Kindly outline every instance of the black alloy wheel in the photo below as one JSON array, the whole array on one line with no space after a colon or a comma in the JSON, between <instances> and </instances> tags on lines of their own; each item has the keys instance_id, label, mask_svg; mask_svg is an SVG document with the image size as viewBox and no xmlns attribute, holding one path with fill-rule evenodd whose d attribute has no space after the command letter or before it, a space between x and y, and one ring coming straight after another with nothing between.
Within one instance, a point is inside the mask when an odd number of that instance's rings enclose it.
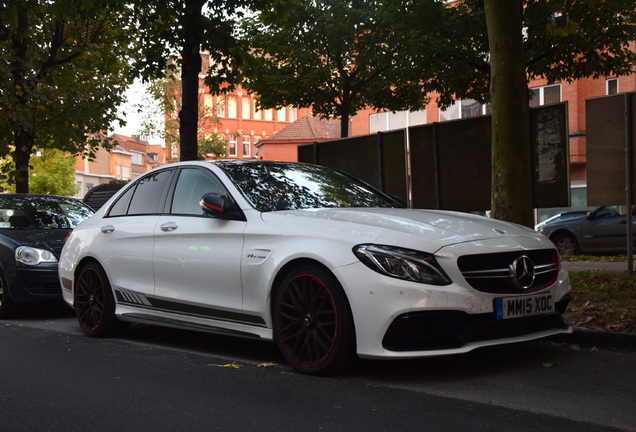
<instances>
[{"instance_id":1,"label":"black alloy wheel","mask_svg":"<svg viewBox=\"0 0 636 432\"><path fill-rule=\"evenodd\" d=\"M355 355L355 332L352 314L346 297L340 285L333 275L319 267L305 264L293 270L283 281L276 295L273 307L274 336L284 357L289 364L300 372L313 375L322 375L331 374L343 369Z\"/></svg>"},{"instance_id":2,"label":"black alloy wheel","mask_svg":"<svg viewBox=\"0 0 636 432\"><path fill-rule=\"evenodd\" d=\"M126 325L117 319L115 315L115 302L109 281L103 269L96 262L90 262L81 269L76 278L75 285L75 301L74 306L80 327L85 334L92 337L107 337L117 334L125 329Z\"/></svg>"}]
</instances>

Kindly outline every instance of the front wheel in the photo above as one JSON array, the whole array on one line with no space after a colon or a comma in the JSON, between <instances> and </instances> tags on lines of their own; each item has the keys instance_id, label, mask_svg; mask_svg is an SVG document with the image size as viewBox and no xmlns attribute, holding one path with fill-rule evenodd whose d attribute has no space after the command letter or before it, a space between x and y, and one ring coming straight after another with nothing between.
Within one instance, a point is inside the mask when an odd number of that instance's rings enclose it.
<instances>
[{"instance_id":1,"label":"front wheel","mask_svg":"<svg viewBox=\"0 0 636 432\"><path fill-rule=\"evenodd\" d=\"M90 262L81 269L76 278L75 285L75 308L78 321L83 332L87 335L93 337L105 337L112 336L119 333L125 329L126 325L117 319L115 315L115 302L109 281L103 269L96 262Z\"/></svg>"},{"instance_id":2,"label":"front wheel","mask_svg":"<svg viewBox=\"0 0 636 432\"><path fill-rule=\"evenodd\" d=\"M273 317L274 335L283 356L290 365L300 372L313 375L322 375L331 374L343 369L355 355L355 334L353 318L347 299L339 283L332 274L316 266L304 265L293 270L284 280L277 291L273 307Z\"/></svg>"},{"instance_id":3,"label":"front wheel","mask_svg":"<svg viewBox=\"0 0 636 432\"><path fill-rule=\"evenodd\" d=\"M567 233L561 233L554 236L552 240L554 244L555 244L560 255L573 255L579 253L579 247L578 243L575 238L571 234Z\"/></svg>"}]
</instances>

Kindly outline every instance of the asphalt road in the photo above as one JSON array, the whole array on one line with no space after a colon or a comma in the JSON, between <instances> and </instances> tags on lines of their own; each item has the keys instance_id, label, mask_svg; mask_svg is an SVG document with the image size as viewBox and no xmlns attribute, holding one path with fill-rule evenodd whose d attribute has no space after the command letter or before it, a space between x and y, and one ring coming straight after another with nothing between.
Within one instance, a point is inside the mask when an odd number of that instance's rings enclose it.
<instances>
[{"instance_id":1,"label":"asphalt road","mask_svg":"<svg viewBox=\"0 0 636 432\"><path fill-rule=\"evenodd\" d=\"M63 309L57 312L39 311L0 324L0 431L290 431L294 430L353 431L607 431L611 430L636 431L636 352L617 351L552 342L518 344L475 351L467 355L405 361L359 361L349 373L331 378L308 377L295 372L282 362L274 344L145 326L132 326L122 338L99 340L82 336L72 315Z\"/></svg>"}]
</instances>

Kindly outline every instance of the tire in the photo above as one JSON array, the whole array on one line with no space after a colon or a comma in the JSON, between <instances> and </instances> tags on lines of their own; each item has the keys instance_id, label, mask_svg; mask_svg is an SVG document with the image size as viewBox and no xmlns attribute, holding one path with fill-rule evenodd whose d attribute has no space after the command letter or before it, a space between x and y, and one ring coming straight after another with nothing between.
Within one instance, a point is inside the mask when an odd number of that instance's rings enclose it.
<instances>
[{"instance_id":1,"label":"tire","mask_svg":"<svg viewBox=\"0 0 636 432\"><path fill-rule=\"evenodd\" d=\"M127 328L127 324L118 320L115 315L115 303L110 283L102 267L93 261L83 266L77 275L75 283L75 301L74 306L79 324L83 332L89 337L105 337L117 335Z\"/></svg>"},{"instance_id":2,"label":"tire","mask_svg":"<svg viewBox=\"0 0 636 432\"><path fill-rule=\"evenodd\" d=\"M346 297L339 283L331 273L314 265L304 265L296 268L283 280L276 294L273 306L273 317L274 337L285 360L297 371L312 375L328 375L343 370L355 356L355 332L352 314Z\"/></svg>"},{"instance_id":3,"label":"tire","mask_svg":"<svg viewBox=\"0 0 636 432\"><path fill-rule=\"evenodd\" d=\"M11 298L8 291L8 285L5 277L1 270L0 273L0 319L5 319L14 317L18 307L17 305Z\"/></svg>"},{"instance_id":4,"label":"tire","mask_svg":"<svg viewBox=\"0 0 636 432\"><path fill-rule=\"evenodd\" d=\"M574 236L568 233L561 233L554 236L552 240L558 250L560 255L574 255L579 253L579 246L577 241Z\"/></svg>"}]
</instances>

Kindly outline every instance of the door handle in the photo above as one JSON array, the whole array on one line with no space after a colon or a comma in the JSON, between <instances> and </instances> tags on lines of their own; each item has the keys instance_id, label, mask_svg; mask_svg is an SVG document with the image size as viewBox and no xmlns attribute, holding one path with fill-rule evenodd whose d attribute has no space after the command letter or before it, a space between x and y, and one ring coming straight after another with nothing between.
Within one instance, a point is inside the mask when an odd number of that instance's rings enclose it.
<instances>
[{"instance_id":1,"label":"door handle","mask_svg":"<svg viewBox=\"0 0 636 432\"><path fill-rule=\"evenodd\" d=\"M178 227L178 223L174 222L167 222L163 224L160 226L161 230L167 232L176 230Z\"/></svg>"},{"instance_id":2,"label":"door handle","mask_svg":"<svg viewBox=\"0 0 636 432\"><path fill-rule=\"evenodd\" d=\"M111 225L107 225L102 227L101 228L101 232L104 233L110 233L114 231L115 230L115 226Z\"/></svg>"}]
</instances>

